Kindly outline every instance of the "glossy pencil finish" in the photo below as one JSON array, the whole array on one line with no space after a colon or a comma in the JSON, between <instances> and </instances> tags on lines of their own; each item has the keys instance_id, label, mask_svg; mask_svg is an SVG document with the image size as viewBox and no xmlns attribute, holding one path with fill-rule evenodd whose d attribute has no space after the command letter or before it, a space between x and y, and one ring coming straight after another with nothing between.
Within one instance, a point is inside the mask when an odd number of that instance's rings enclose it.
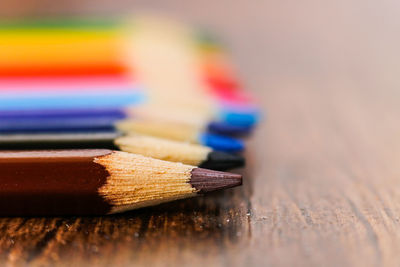
<instances>
[{"instance_id":1,"label":"glossy pencil finish","mask_svg":"<svg viewBox=\"0 0 400 267\"><path fill-rule=\"evenodd\" d=\"M23 134L0 134L0 150L21 150L44 149L93 149L97 148L118 149L118 148L113 141L122 135L119 133L114 131L108 132L103 132L70 133Z\"/></svg>"},{"instance_id":2,"label":"glossy pencil finish","mask_svg":"<svg viewBox=\"0 0 400 267\"><path fill-rule=\"evenodd\" d=\"M75 118L57 118L53 117L43 118L25 118L21 119L9 118L8 119L0 118L0 133L8 134L25 133L36 133L67 132L71 132L76 133L92 131L113 131L115 122L119 120L118 118L101 116L93 117L89 116L89 117L80 116Z\"/></svg>"},{"instance_id":3,"label":"glossy pencil finish","mask_svg":"<svg viewBox=\"0 0 400 267\"><path fill-rule=\"evenodd\" d=\"M116 122L126 118L127 114L121 109L81 109L59 110L22 110L0 111L0 133L25 133L34 132L38 133L43 132L64 132L66 131L77 132L107 130L112 130ZM254 127L228 124L224 122L211 122L206 126L205 130L217 134L235 136L244 136L250 134Z\"/></svg>"},{"instance_id":4,"label":"glossy pencil finish","mask_svg":"<svg viewBox=\"0 0 400 267\"><path fill-rule=\"evenodd\" d=\"M101 107L97 108L91 108L93 109L85 108L63 109L48 109L26 110L9 110L5 111L0 109L0 120L18 120L33 119L31 120L40 119L65 119L85 117L89 118L104 117L110 118L121 119L125 118L126 116L125 110L120 108L108 108Z\"/></svg>"},{"instance_id":5,"label":"glossy pencil finish","mask_svg":"<svg viewBox=\"0 0 400 267\"><path fill-rule=\"evenodd\" d=\"M77 94L73 95L69 93L64 94L42 95L26 96L22 95L16 96L4 96L0 97L0 110L5 111L28 110L63 109L105 108L121 108L140 103L144 101L144 95L138 91L134 91L119 93L113 93L111 91L106 93L99 92L91 94L87 93Z\"/></svg>"},{"instance_id":6,"label":"glossy pencil finish","mask_svg":"<svg viewBox=\"0 0 400 267\"><path fill-rule=\"evenodd\" d=\"M45 93L54 93L58 91L68 91L75 94L84 91L94 91L114 89L116 88L121 91L127 91L134 90L138 87L135 79L130 76L126 75L78 75L80 76L62 77L64 76L56 77L0 77L0 94L7 93L34 93L38 94Z\"/></svg>"},{"instance_id":7,"label":"glossy pencil finish","mask_svg":"<svg viewBox=\"0 0 400 267\"><path fill-rule=\"evenodd\" d=\"M200 194L241 185L242 181L241 175L208 170L186 165L157 160L129 153L100 149L96 150L9 151L0 153L0 172L2 176L0 183L0 215L5 216L56 215L104 215L158 204L178 199L190 197Z\"/></svg>"},{"instance_id":8,"label":"glossy pencil finish","mask_svg":"<svg viewBox=\"0 0 400 267\"><path fill-rule=\"evenodd\" d=\"M90 75L98 75L126 73L130 71L130 67L125 62L123 46L123 36L117 28L79 27L72 25L69 27L35 27L33 26L28 28L20 27L9 28L5 27L0 27L0 43L2 48L0 51L0 76L5 77L53 76Z\"/></svg>"}]
</instances>

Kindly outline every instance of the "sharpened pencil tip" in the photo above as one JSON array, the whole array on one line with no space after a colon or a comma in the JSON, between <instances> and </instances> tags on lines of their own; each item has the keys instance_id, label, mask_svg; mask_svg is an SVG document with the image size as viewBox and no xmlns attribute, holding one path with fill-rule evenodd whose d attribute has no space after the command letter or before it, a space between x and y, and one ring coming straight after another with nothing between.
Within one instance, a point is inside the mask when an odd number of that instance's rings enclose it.
<instances>
[{"instance_id":1,"label":"sharpened pencil tip","mask_svg":"<svg viewBox=\"0 0 400 267\"><path fill-rule=\"evenodd\" d=\"M234 187L242 185L242 175L232 173L217 171L210 170L201 168L196 168L191 171L192 176L191 177L190 184L201 193L205 193L223 189Z\"/></svg>"},{"instance_id":2,"label":"sharpened pencil tip","mask_svg":"<svg viewBox=\"0 0 400 267\"><path fill-rule=\"evenodd\" d=\"M207 159L198 166L201 168L203 168L215 170L225 170L242 167L245 165L245 160L243 156L219 151L213 151L208 154L208 155Z\"/></svg>"}]
</instances>

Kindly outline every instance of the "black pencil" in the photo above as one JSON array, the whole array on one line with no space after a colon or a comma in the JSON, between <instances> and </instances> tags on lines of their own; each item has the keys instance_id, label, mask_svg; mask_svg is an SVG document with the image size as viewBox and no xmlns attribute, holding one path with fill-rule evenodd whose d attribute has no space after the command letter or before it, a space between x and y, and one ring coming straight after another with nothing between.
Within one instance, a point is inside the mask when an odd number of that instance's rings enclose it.
<instances>
[{"instance_id":1,"label":"black pencil","mask_svg":"<svg viewBox=\"0 0 400 267\"><path fill-rule=\"evenodd\" d=\"M182 164L158 160L130 153L101 149L83 150L13 151L0 151L0 216L57 215L102 215L122 212L143 207L155 205L166 202L195 196L200 194L241 185L242 181L241 175L204 169Z\"/></svg>"},{"instance_id":2,"label":"black pencil","mask_svg":"<svg viewBox=\"0 0 400 267\"><path fill-rule=\"evenodd\" d=\"M202 145L192 144L160 138L141 135L135 135L123 136L117 132L94 132L92 133L60 133L38 134L20 134L0 135L0 150L11 150L50 149L87 149L102 148L119 150L139 154L158 159L165 160L187 164L215 170L226 170L244 166L245 162L244 158L240 155L232 154L213 150L210 148Z\"/></svg>"}]
</instances>

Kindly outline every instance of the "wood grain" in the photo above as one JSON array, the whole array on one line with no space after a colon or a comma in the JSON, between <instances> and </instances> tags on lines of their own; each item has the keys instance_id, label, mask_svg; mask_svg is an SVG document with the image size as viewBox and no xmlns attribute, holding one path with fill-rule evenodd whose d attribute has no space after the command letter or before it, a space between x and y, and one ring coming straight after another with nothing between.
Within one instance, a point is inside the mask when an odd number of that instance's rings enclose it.
<instances>
[{"instance_id":1,"label":"wood grain","mask_svg":"<svg viewBox=\"0 0 400 267\"><path fill-rule=\"evenodd\" d=\"M185 1L171 0L160 3L145 1L109 1L64 1L61 5L51 1L30 1L23 9L10 0L0 10L4 14L46 13L113 12L129 6L137 10L153 9L161 10L213 28L224 37L226 42L231 48L233 57L250 89L258 94L261 104L267 113L266 120L248 142L249 148L246 153L249 165L243 172L246 179L242 187L200 198L182 201L116 216L80 218L0 218L0 260L10 265L109 266L180 266L399 266L400 236L400 81L398 73L400 68L399 3L393 0L373 1L273 1Z\"/></svg>"}]
</instances>

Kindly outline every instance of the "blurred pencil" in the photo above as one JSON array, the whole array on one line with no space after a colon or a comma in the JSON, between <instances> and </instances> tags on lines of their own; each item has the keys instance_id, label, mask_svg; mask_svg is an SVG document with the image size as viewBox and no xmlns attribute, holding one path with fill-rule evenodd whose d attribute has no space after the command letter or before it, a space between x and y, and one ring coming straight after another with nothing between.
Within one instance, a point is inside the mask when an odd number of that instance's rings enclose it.
<instances>
[{"instance_id":1,"label":"blurred pencil","mask_svg":"<svg viewBox=\"0 0 400 267\"><path fill-rule=\"evenodd\" d=\"M79 107L76 103L68 108L53 107L53 109L38 109L40 108L32 109L16 109L16 106L21 107L23 99L17 98L18 105L7 104L8 110L0 110L0 133L53 131L67 131L78 130L82 131L108 129L112 129L116 121L124 119L135 118L143 120L171 122L172 123L184 124L201 132L211 132L224 135L235 136L242 136L251 133L253 127L230 124L222 120L218 121L212 120L207 116L186 110L169 108L162 106L152 107L144 104L147 100L140 100L141 94L142 93L138 92L137 99L137 105L131 105L127 108L109 107L97 107L98 102L93 103L94 108ZM123 102L128 100L124 98L119 99ZM107 97L103 98L107 101ZM109 101L106 105L110 105Z\"/></svg>"},{"instance_id":2,"label":"blurred pencil","mask_svg":"<svg viewBox=\"0 0 400 267\"><path fill-rule=\"evenodd\" d=\"M196 106L196 112L206 112L212 116L208 126L214 132L226 134L243 134L248 133L256 122L258 114L252 110L237 109L235 105L224 102L240 97L234 93L225 91L217 96L225 103L221 106L216 107L208 93L202 91L202 81L196 78L199 72L194 54L195 48L190 41L189 35L191 31L187 28L168 20L161 23L151 19L144 23L139 19L134 22L142 26L132 31L128 23L121 20L103 19L76 19L58 21L50 20L28 21L0 26L0 44L3 48L0 52L0 77L2 69L11 76L18 76L18 70L22 76L43 75L47 76L58 75L84 75L126 73L131 73L133 64L140 74L140 80L148 89L148 95L151 102L158 103L158 99L170 106L181 106L185 110L190 110ZM49 96L43 100L33 100L39 107L52 108L57 106L49 104L52 100ZM17 104L15 99L7 99L8 105L2 105L10 109ZM180 63L171 68L169 64L159 64L160 61ZM168 30L168 39L164 34L160 34L160 25L163 30ZM126 71L114 72L119 69L126 68ZM27 100L19 106L27 106ZM106 73L109 67L111 72ZM175 53L164 53L170 51Z\"/></svg>"},{"instance_id":3,"label":"blurred pencil","mask_svg":"<svg viewBox=\"0 0 400 267\"><path fill-rule=\"evenodd\" d=\"M132 133L136 133L154 136L173 140L205 145L221 151L232 152L238 152L244 150L244 143L237 139L219 135L207 133L184 124L174 123L161 121L141 120L133 120L126 119L116 123L116 128L122 132L127 134Z\"/></svg>"},{"instance_id":4,"label":"blurred pencil","mask_svg":"<svg viewBox=\"0 0 400 267\"><path fill-rule=\"evenodd\" d=\"M132 120L127 120L121 121L116 117L101 117L84 116L75 118L53 118L55 117L29 119L29 118L16 119L10 118L0 118L0 134L25 134L72 133L76 134L88 132L104 132L117 130L128 133L138 133L180 141L205 145L219 151L236 152L241 152L244 148L244 143L237 139L226 136L218 135L206 132L191 126L168 122L160 122Z\"/></svg>"},{"instance_id":5,"label":"blurred pencil","mask_svg":"<svg viewBox=\"0 0 400 267\"><path fill-rule=\"evenodd\" d=\"M234 111L220 110L210 114L199 112L178 107L171 107L164 104L160 103L151 105L147 104L132 106L127 109L127 119L132 118L137 118L141 120L159 121L183 124L194 127L204 132L212 132L217 134L233 136L244 136L251 133L257 120L257 114L251 111L236 113ZM233 113L238 116L232 120Z\"/></svg>"},{"instance_id":6,"label":"blurred pencil","mask_svg":"<svg viewBox=\"0 0 400 267\"><path fill-rule=\"evenodd\" d=\"M220 170L225 170L244 166L245 161L243 157L238 155L215 151L209 147L193 144L174 141L142 135L134 135L124 136L115 132L95 132L91 133L77 133L39 134L20 134L0 135L0 150L13 150L18 149L22 150L39 149L67 149L98 148L119 149L126 152L129 152L157 159L183 163L209 169Z\"/></svg>"},{"instance_id":7,"label":"blurred pencil","mask_svg":"<svg viewBox=\"0 0 400 267\"><path fill-rule=\"evenodd\" d=\"M137 77L146 88L149 96L149 105L156 106L164 106L166 110L173 108L200 114L213 120L220 121L239 128L243 132L245 128L251 129L258 121L258 108L253 105L250 99L246 99L245 93L236 91L218 90L218 96L210 92L210 86L206 83L196 46L192 29L181 24L167 19L151 18L139 18L135 20L136 30L131 39L131 49L130 53L135 66ZM215 131L223 131L224 127L218 127ZM233 132L232 128L227 130Z\"/></svg>"},{"instance_id":8,"label":"blurred pencil","mask_svg":"<svg viewBox=\"0 0 400 267\"><path fill-rule=\"evenodd\" d=\"M140 103L144 101L145 97L142 92L133 90L131 91L118 92L112 91L102 92L98 91L93 93L89 92L85 92L77 94L66 93L60 92L52 94L31 95L29 94L21 95L0 95L0 111L27 110L54 109L73 109L94 108L92 109L101 108L121 108Z\"/></svg>"},{"instance_id":9,"label":"blurred pencil","mask_svg":"<svg viewBox=\"0 0 400 267\"><path fill-rule=\"evenodd\" d=\"M144 100L144 93L141 91L140 86L134 79L121 75L109 75L105 76L56 77L4 78L0 78L0 113L4 111L17 111L26 110L31 111L49 109L81 109L114 108L121 108L137 104Z\"/></svg>"},{"instance_id":10,"label":"blurred pencil","mask_svg":"<svg viewBox=\"0 0 400 267\"><path fill-rule=\"evenodd\" d=\"M106 27L104 24L95 25L95 23L91 23L80 25L71 21L70 23L55 23L52 27L51 23L31 23L25 21L26 25L15 25L4 23L0 25L0 76L38 76L98 74L124 73L130 71L130 66L125 61L125 52L123 44L123 35L121 31L121 26Z\"/></svg>"}]
</instances>

